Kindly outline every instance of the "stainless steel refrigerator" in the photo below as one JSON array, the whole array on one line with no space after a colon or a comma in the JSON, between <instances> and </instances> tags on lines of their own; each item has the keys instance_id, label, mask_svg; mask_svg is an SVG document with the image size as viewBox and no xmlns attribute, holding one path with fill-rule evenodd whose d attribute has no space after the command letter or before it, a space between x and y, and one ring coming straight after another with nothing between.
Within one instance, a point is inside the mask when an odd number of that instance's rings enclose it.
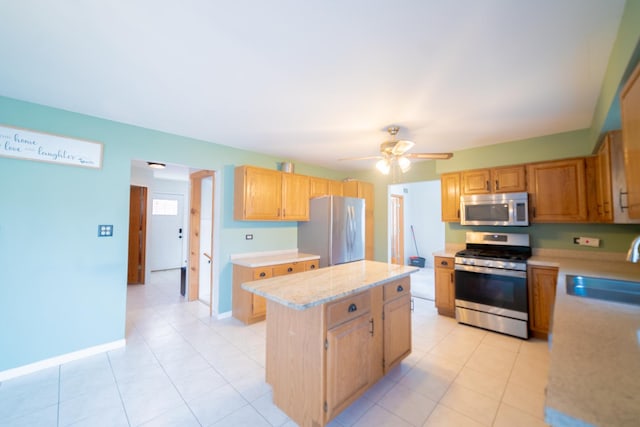
<instances>
[{"instance_id":1,"label":"stainless steel refrigerator","mask_svg":"<svg viewBox=\"0 0 640 427\"><path fill-rule=\"evenodd\" d=\"M365 199L337 196L326 196L310 199L310 220L306 222L300 222L298 228L298 251L320 256L319 266L323 267L345 263L364 259L365 243Z\"/></svg>"}]
</instances>

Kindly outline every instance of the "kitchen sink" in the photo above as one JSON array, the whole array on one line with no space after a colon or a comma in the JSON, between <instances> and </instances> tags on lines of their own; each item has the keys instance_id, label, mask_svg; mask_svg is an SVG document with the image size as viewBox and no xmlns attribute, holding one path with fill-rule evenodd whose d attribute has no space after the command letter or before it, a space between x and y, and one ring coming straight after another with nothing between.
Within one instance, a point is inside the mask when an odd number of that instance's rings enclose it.
<instances>
[{"instance_id":1,"label":"kitchen sink","mask_svg":"<svg viewBox=\"0 0 640 427\"><path fill-rule=\"evenodd\" d=\"M640 305L640 282L636 282L620 280L591 277L583 276L566 275L566 290L568 294L583 297L609 301Z\"/></svg>"}]
</instances>

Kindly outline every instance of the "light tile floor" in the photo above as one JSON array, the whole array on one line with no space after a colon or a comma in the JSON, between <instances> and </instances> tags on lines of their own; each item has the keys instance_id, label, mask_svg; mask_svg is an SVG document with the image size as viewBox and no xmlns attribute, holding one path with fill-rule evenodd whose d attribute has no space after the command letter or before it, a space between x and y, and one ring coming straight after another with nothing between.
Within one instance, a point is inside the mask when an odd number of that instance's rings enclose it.
<instances>
[{"instance_id":1,"label":"light tile floor","mask_svg":"<svg viewBox=\"0 0 640 427\"><path fill-rule=\"evenodd\" d=\"M5 426L234 426L295 426L271 401L270 388L264 381L265 322L246 326L231 318L215 320L208 317L208 308L199 302L186 303L178 292L178 271L153 273L150 285L128 287L126 335L127 347L0 383L0 425ZM458 324L452 319L438 316L431 301L416 298L413 316L413 353L336 418L329 426L543 426L544 391L548 368L547 342L533 339L526 341Z\"/></svg>"}]
</instances>

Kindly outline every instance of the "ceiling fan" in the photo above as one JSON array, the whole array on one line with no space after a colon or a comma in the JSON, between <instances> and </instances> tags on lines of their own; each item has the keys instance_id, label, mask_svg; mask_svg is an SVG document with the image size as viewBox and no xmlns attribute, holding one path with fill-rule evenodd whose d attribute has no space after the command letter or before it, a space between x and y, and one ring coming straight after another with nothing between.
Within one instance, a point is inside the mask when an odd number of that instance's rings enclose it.
<instances>
[{"instance_id":1,"label":"ceiling fan","mask_svg":"<svg viewBox=\"0 0 640 427\"><path fill-rule=\"evenodd\" d=\"M369 156L345 159L341 160L355 160L380 159L376 164L376 168L383 174L388 175L394 169L399 168L403 173L409 171L411 164L411 159L434 159L445 160L450 158L454 155L451 153L407 153L416 143L406 140L397 140L396 137L399 131L399 127L395 126L391 126L386 130L390 135L391 139L380 144L380 155L374 156Z\"/></svg>"}]
</instances>

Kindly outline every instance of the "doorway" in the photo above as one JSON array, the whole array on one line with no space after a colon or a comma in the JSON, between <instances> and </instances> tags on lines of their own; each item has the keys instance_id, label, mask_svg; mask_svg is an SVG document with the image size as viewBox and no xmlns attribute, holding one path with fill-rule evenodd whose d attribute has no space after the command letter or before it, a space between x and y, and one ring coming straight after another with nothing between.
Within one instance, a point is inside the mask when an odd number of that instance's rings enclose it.
<instances>
[{"instance_id":1,"label":"doorway","mask_svg":"<svg viewBox=\"0 0 640 427\"><path fill-rule=\"evenodd\" d=\"M388 223L389 247L388 258L389 262L394 262L395 256L393 247L401 243L393 241L398 239L399 231L393 232L400 220L394 218L394 213L398 208L399 196L403 201L403 210L402 217L404 224L402 228L402 233L404 237L402 245L404 250L403 259L403 264L409 264L409 257L414 255L425 258L425 266L412 275L412 295L424 299L433 300L435 295L435 289L432 253L445 249L445 226L441 219L440 180L418 182L388 185ZM412 232L412 227L415 237L415 244Z\"/></svg>"},{"instance_id":2,"label":"doorway","mask_svg":"<svg viewBox=\"0 0 640 427\"><path fill-rule=\"evenodd\" d=\"M391 258L390 262L394 264L405 265L404 254L404 199L402 195L392 194L390 200L390 209L391 213L390 218L391 227L390 242Z\"/></svg>"},{"instance_id":3,"label":"doorway","mask_svg":"<svg viewBox=\"0 0 640 427\"><path fill-rule=\"evenodd\" d=\"M195 172L186 166L167 164L165 169L155 170L148 167L146 161L133 160L131 171L131 187L140 187L149 197L147 202L141 202L139 210L144 214L140 220L147 223L146 238L141 238L141 250L146 250L146 262L141 262L138 268L144 273L140 284L149 283L151 271L166 271L164 277L176 282L175 284L163 283L165 291L173 288L178 295L188 301L198 300L209 306L210 316L217 310L213 309L217 294L217 281L214 273L218 263L214 262L213 249L215 245L213 220L219 220L220 213L214 211L216 190L215 171L199 171ZM133 217L138 218L138 213L133 211L134 203L130 203L130 222ZM180 296L182 284L188 285L189 289ZM190 255L192 251L198 256L194 258ZM135 231L135 224L129 231ZM130 258L129 265L134 268ZM199 193L194 198L194 191ZM197 233L197 241L193 238Z\"/></svg>"},{"instance_id":4,"label":"doorway","mask_svg":"<svg viewBox=\"0 0 640 427\"><path fill-rule=\"evenodd\" d=\"M190 174L189 245L189 283L188 300L192 301L197 299L209 306L210 315L213 315L214 293L214 237L215 187L215 171L202 170Z\"/></svg>"}]
</instances>

